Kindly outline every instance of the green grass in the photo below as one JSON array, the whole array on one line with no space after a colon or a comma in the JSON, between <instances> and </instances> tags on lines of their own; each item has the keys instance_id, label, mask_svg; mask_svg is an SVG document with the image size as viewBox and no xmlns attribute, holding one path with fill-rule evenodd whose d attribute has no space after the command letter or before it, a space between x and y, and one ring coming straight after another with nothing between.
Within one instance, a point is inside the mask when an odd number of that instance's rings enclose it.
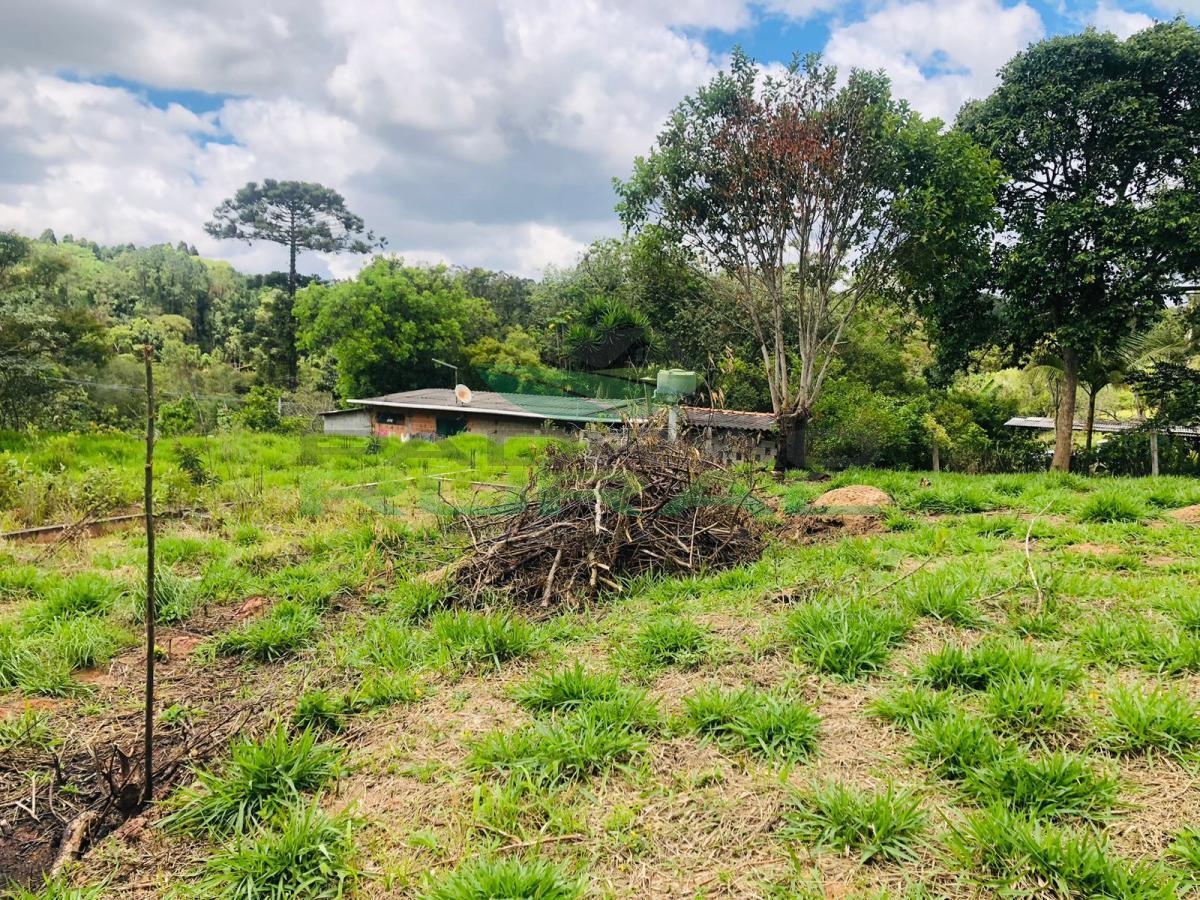
<instances>
[{"instance_id":1,"label":"green grass","mask_svg":"<svg viewBox=\"0 0 1200 900\"><path fill-rule=\"evenodd\" d=\"M869 711L873 714L907 729L913 729L923 722L947 717L955 710L955 703L950 693L934 691L922 685L914 685L895 689L879 697L870 704Z\"/></svg>"},{"instance_id":2,"label":"green grass","mask_svg":"<svg viewBox=\"0 0 1200 900\"><path fill-rule=\"evenodd\" d=\"M886 664L892 650L907 633L910 624L905 616L889 607L876 605L866 601L835 601L806 604L788 615L782 624L782 638L793 650L796 658L818 672L847 682L876 673Z\"/></svg>"},{"instance_id":3,"label":"green grass","mask_svg":"<svg viewBox=\"0 0 1200 900\"><path fill-rule=\"evenodd\" d=\"M1083 503L1077 515L1078 521L1085 523L1135 523L1146 517L1146 508L1135 499L1121 492L1107 490L1094 493Z\"/></svg>"},{"instance_id":4,"label":"green grass","mask_svg":"<svg viewBox=\"0 0 1200 900\"><path fill-rule=\"evenodd\" d=\"M3 894L4 900L101 900L104 896L105 884L80 887L71 885L66 877L61 875L52 879L47 879L39 886L35 888L14 885Z\"/></svg>"},{"instance_id":5,"label":"green grass","mask_svg":"<svg viewBox=\"0 0 1200 900\"><path fill-rule=\"evenodd\" d=\"M687 722L695 732L714 741L727 750L746 751L776 763L793 763L807 758L815 751L820 728L820 719L810 707L800 702L774 692L761 692L754 689L724 690L715 686L703 689L684 698Z\"/></svg>"},{"instance_id":6,"label":"green grass","mask_svg":"<svg viewBox=\"0 0 1200 900\"><path fill-rule=\"evenodd\" d=\"M626 711L609 703L597 703L549 720L542 720L512 731L497 730L485 735L471 746L468 767L480 772L525 777L537 784L552 785L606 774L623 767L648 748L646 737L626 717Z\"/></svg>"},{"instance_id":7,"label":"green grass","mask_svg":"<svg viewBox=\"0 0 1200 900\"><path fill-rule=\"evenodd\" d=\"M201 600L201 585L199 581L177 575L170 568L159 568L155 574L155 619L158 624L173 624L186 620ZM144 623L146 616L146 591L144 581L136 591L129 591L123 599L124 616L128 621L140 625Z\"/></svg>"},{"instance_id":8,"label":"green grass","mask_svg":"<svg viewBox=\"0 0 1200 900\"><path fill-rule=\"evenodd\" d=\"M1081 675L1073 662L1058 655L1040 652L1028 644L989 638L970 648L955 644L949 644L929 655L915 674L919 681L939 689L954 687L970 690L985 690L995 681L1006 678L1036 678L1060 684L1075 684Z\"/></svg>"},{"instance_id":9,"label":"green grass","mask_svg":"<svg viewBox=\"0 0 1200 900\"><path fill-rule=\"evenodd\" d=\"M121 585L102 575L91 573L84 573L62 581L52 583L41 600L27 607L22 614L22 623L26 631L30 633L45 631L62 620L80 617L101 615L111 609L124 590Z\"/></svg>"},{"instance_id":10,"label":"green grass","mask_svg":"<svg viewBox=\"0 0 1200 900\"><path fill-rule=\"evenodd\" d=\"M20 714L0 719L0 750L28 749L49 751L59 744L60 740L50 722L48 715L26 705Z\"/></svg>"},{"instance_id":11,"label":"green grass","mask_svg":"<svg viewBox=\"0 0 1200 900\"><path fill-rule=\"evenodd\" d=\"M966 577L954 570L934 572L914 582L899 592L901 602L912 614L967 628L978 628L984 621L975 599L986 593L979 579Z\"/></svg>"},{"instance_id":12,"label":"green grass","mask_svg":"<svg viewBox=\"0 0 1200 900\"><path fill-rule=\"evenodd\" d=\"M335 900L351 895L361 874L355 863L356 852L353 841L353 820L344 813L332 816L324 812L315 800L311 804L293 803L277 812L268 823L234 837L231 843L220 846L205 862L196 883L190 887L190 896L226 900L289 900L294 897L309 900Z\"/></svg>"},{"instance_id":13,"label":"green grass","mask_svg":"<svg viewBox=\"0 0 1200 900\"><path fill-rule=\"evenodd\" d=\"M913 861L927 825L927 815L920 807L920 798L913 792L897 789L890 782L882 792L862 792L838 782L815 786L811 791L796 795L784 815L783 835L809 845L858 855L860 862L867 863L874 860L897 862Z\"/></svg>"},{"instance_id":14,"label":"green grass","mask_svg":"<svg viewBox=\"0 0 1200 900\"><path fill-rule=\"evenodd\" d=\"M1170 854L1183 863L1196 875L1200 875L1200 826L1191 826L1181 830L1169 849Z\"/></svg>"},{"instance_id":15,"label":"green grass","mask_svg":"<svg viewBox=\"0 0 1200 900\"><path fill-rule=\"evenodd\" d=\"M913 741L909 753L910 759L923 765L939 776L952 780L961 780L980 768L995 762L1011 752L1011 748L999 739L982 719L957 710L946 716L918 721L913 732Z\"/></svg>"},{"instance_id":16,"label":"green grass","mask_svg":"<svg viewBox=\"0 0 1200 900\"><path fill-rule=\"evenodd\" d=\"M642 690L623 684L618 676L612 673L596 673L585 669L579 661L569 667L537 673L514 690L514 696L519 704L534 713L567 713L599 705L607 706L613 715L618 715L633 728L652 729L659 723L660 715L656 703Z\"/></svg>"},{"instance_id":17,"label":"green grass","mask_svg":"<svg viewBox=\"0 0 1200 900\"><path fill-rule=\"evenodd\" d=\"M677 668L686 670L698 668L711 658L713 639L708 629L686 618L674 617L663 617L648 622L631 635L615 654L615 661L622 667L627 667L640 673L651 673L668 668Z\"/></svg>"},{"instance_id":18,"label":"green grass","mask_svg":"<svg viewBox=\"0 0 1200 900\"><path fill-rule=\"evenodd\" d=\"M243 655L260 662L274 662L293 655L313 644L321 623L319 614L307 605L293 600L281 600L275 604L265 616L251 621L241 627L218 638L216 645L217 652L223 655Z\"/></svg>"},{"instance_id":19,"label":"green grass","mask_svg":"<svg viewBox=\"0 0 1200 900\"><path fill-rule=\"evenodd\" d=\"M1156 752L1179 756L1192 753L1200 748L1200 706L1180 691L1163 688L1144 689L1136 687L1116 686L1107 697L1107 712L1093 723L1094 741L1099 748L1122 756Z\"/></svg>"},{"instance_id":20,"label":"green grass","mask_svg":"<svg viewBox=\"0 0 1200 900\"><path fill-rule=\"evenodd\" d=\"M491 859L484 858L470 861L443 875L430 878L430 884L421 897L425 900L551 900L575 900L584 894L585 886L583 879L568 875L557 866L547 861L517 858Z\"/></svg>"},{"instance_id":21,"label":"green grass","mask_svg":"<svg viewBox=\"0 0 1200 900\"><path fill-rule=\"evenodd\" d=\"M983 708L985 715L998 732L1024 738L1039 738L1060 733L1074 721L1075 711L1062 685L1039 674L1027 676L1005 675L990 681L983 696Z\"/></svg>"},{"instance_id":22,"label":"green grass","mask_svg":"<svg viewBox=\"0 0 1200 900\"><path fill-rule=\"evenodd\" d=\"M333 695L326 691L317 690L303 693L298 700L292 719L293 726L299 730L307 730L317 733L323 732L338 733L345 729L345 705L344 698Z\"/></svg>"},{"instance_id":23,"label":"green grass","mask_svg":"<svg viewBox=\"0 0 1200 900\"><path fill-rule=\"evenodd\" d=\"M1106 816L1116 803L1118 784L1114 775L1098 772L1086 758L1069 753L1057 752L1036 758L1014 755L1003 755L966 773L962 788L968 797L982 806L1001 805L1016 813L1021 813L1033 818L1100 818Z\"/></svg>"},{"instance_id":24,"label":"green grass","mask_svg":"<svg viewBox=\"0 0 1200 900\"><path fill-rule=\"evenodd\" d=\"M435 645L447 660L470 667L488 665L498 668L506 661L532 653L541 643L537 628L525 620L506 612L479 612L459 610L437 612L431 617L429 631Z\"/></svg>"},{"instance_id":25,"label":"green grass","mask_svg":"<svg viewBox=\"0 0 1200 900\"><path fill-rule=\"evenodd\" d=\"M180 789L172 799L173 810L163 823L169 830L214 835L246 831L269 820L281 811L292 809L304 793L318 790L339 771L340 751L332 745L320 742L313 731L305 731L293 736L280 724L257 741L242 738L234 745L229 758L215 769L197 771L195 783Z\"/></svg>"},{"instance_id":26,"label":"green grass","mask_svg":"<svg viewBox=\"0 0 1200 900\"><path fill-rule=\"evenodd\" d=\"M1058 897L1100 897L1127 900L1164 900L1178 896L1174 880L1161 864L1129 861L1116 854L1100 836L1088 828L1076 829L1038 822L996 807L969 816L962 826L955 828L950 840L951 850L968 872L983 872L987 886L1015 894Z\"/></svg>"},{"instance_id":27,"label":"green grass","mask_svg":"<svg viewBox=\"0 0 1200 900\"><path fill-rule=\"evenodd\" d=\"M347 694L343 701L343 707L350 712L360 713L383 708L401 703L414 703L422 697L421 690L414 676L403 672L374 671L366 675L352 691Z\"/></svg>"}]
</instances>

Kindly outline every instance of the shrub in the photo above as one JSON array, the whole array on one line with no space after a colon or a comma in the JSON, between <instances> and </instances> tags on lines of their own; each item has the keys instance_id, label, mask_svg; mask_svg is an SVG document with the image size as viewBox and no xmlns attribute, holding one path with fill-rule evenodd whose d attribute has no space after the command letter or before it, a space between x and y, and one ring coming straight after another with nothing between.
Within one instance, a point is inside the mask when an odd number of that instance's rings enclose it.
<instances>
[{"instance_id":1,"label":"shrub","mask_svg":"<svg viewBox=\"0 0 1200 900\"><path fill-rule=\"evenodd\" d=\"M314 800L310 805L295 803L280 811L270 824L236 836L231 844L220 848L206 860L194 889L195 896L220 900L282 900L289 897L310 900L332 900L350 895L360 873L353 863L355 852L352 837L352 821L345 813L330 817Z\"/></svg>"},{"instance_id":2,"label":"shrub","mask_svg":"<svg viewBox=\"0 0 1200 900\"><path fill-rule=\"evenodd\" d=\"M783 625L783 638L794 648L795 656L817 671L848 681L876 672L884 665L893 647L897 645L908 631L909 625L905 617L889 608L870 605L865 601L831 601L803 606L788 616Z\"/></svg>"},{"instance_id":3,"label":"shrub","mask_svg":"<svg viewBox=\"0 0 1200 900\"><path fill-rule=\"evenodd\" d=\"M498 860L481 859L462 864L456 869L434 880L424 895L424 900L491 900L495 898L509 898L515 900L576 900L584 891L583 880L565 874L557 866L545 861L510 858Z\"/></svg>"},{"instance_id":4,"label":"shrub","mask_svg":"<svg viewBox=\"0 0 1200 900\"><path fill-rule=\"evenodd\" d=\"M684 699L687 718L695 731L727 749L748 751L772 761L790 763L806 758L815 750L821 720L812 709L804 704L770 692L759 692L751 688L734 691L725 691L716 686L699 691Z\"/></svg>"},{"instance_id":5,"label":"shrub","mask_svg":"<svg viewBox=\"0 0 1200 900\"><path fill-rule=\"evenodd\" d=\"M293 737L282 724L265 735L261 741L241 739L233 745L230 758L216 770L198 770L196 783L180 789L172 803L177 807L163 822L165 828L193 833L219 834L246 831L256 824L268 821L276 813L292 808L303 793L319 789L338 772L340 751L332 745L319 742L314 732L306 730Z\"/></svg>"},{"instance_id":6,"label":"shrub","mask_svg":"<svg viewBox=\"0 0 1200 900\"><path fill-rule=\"evenodd\" d=\"M896 789L890 782L884 792L865 793L835 782L813 788L811 792L794 797L792 809L784 814L784 835L818 847L827 847L842 852L858 852L861 862L866 863L876 858L894 862L912 861L928 819L915 793Z\"/></svg>"}]
</instances>

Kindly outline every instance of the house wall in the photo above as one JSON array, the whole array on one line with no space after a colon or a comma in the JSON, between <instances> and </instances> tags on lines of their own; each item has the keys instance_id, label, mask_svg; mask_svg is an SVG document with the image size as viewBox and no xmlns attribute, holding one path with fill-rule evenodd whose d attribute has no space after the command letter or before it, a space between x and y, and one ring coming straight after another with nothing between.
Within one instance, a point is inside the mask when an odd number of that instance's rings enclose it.
<instances>
[{"instance_id":1,"label":"house wall","mask_svg":"<svg viewBox=\"0 0 1200 900\"><path fill-rule=\"evenodd\" d=\"M500 443L512 437L543 435L566 438L574 437L575 430L565 426L552 424L545 428L542 420L501 416L463 410L460 414L466 418L466 433L482 435ZM370 412L370 432L380 437L416 438L433 440L438 438L437 429L438 413L412 410L398 410L386 411L372 408ZM453 416L457 414L446 412L444 416Z\"/></svg>"},{"instance_id":2,"label":"house wall","mask_svg":"<svg viewBox=\"0 0 1200 900\"><path fill-rule=\"evenodd\" d=\"M343 435L368 436L372 434L372 421L366 409L353 409L321 416L323 433L333 435Z\"/></svg>"}]
</instances>

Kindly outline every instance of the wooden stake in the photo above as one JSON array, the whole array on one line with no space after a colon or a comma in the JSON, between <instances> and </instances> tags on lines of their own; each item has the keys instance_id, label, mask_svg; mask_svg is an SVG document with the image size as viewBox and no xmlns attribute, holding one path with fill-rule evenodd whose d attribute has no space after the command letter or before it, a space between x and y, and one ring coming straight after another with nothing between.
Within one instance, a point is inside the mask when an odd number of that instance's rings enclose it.
<instances>
[{"instance_id":1,"label":"wooden stake","mask_svg":"<svg viewBox=\"0 0 1200 900\"><path fill-rule=\"evenodd\" d=\"M145 610L146 632L146 660L144 746L144 784L143 803L150 803L153 798L153 735L154 713L155 641L156 606L155 599L155 539L153 507L152 503L154 434L155 419L152 364L153 352L151 345L145 344L144 350L147 408L144 502L147 545L146 572L146 603Z\"/></svg>"}]
</instances>

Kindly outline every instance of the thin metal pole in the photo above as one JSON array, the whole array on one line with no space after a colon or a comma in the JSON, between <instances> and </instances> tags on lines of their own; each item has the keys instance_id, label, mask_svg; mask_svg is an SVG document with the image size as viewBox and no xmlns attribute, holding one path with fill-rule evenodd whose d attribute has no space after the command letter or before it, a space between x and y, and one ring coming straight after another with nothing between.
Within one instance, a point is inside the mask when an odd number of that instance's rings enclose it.
<instances>
[{"instance_id":1,"label":"thin metal pole","mask_svg":"<svg viewBox=\"0 0 1200 900\"><path fill-rule=\"evenodd\" d=\"M146 603L145 607L146 645L145 715L144 726L144 787L143 802L148 803L153 800L153 743L155 664L155 626L156 614L155 591L155 535L152 500L153 482L154 420L154 399L152 366L153 348L148 343L144 347L147 407L144 499L147 555L146 560Z\"/></svg>"}]
</instances>

